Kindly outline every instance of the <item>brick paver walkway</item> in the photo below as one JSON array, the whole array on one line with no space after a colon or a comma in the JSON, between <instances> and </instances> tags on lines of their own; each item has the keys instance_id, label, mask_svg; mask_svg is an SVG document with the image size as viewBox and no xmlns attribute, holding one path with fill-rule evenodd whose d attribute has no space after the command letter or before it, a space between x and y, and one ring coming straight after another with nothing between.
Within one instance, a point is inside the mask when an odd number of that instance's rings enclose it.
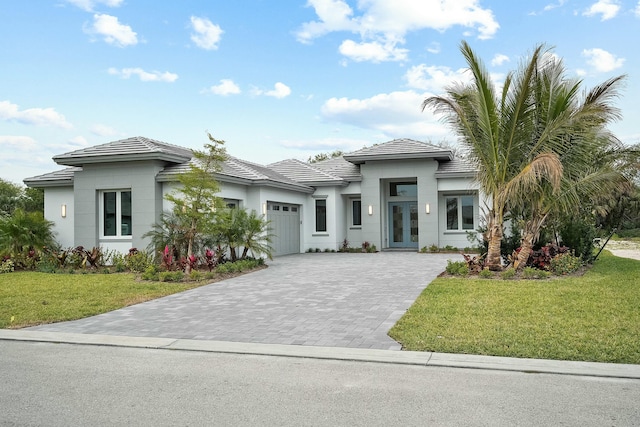
<instances>
[{"instance_id":1,"label":"brick paver walkway","mask_svg":"<svg viewBox=\"0 0 640 427\"><path fill-rule=\"evenodd\" d=\"M76 333L213 340L259 343L346 347L388 349L400 349L400 345L386 335L388 331L410 306L421 292L445 267L447 259L457 260L462 258L455 254L422 254L407 252L384 252L375 254L304 254L281 257L269 262L269 268L188 291L81 320L38 326L30 329L35 330Z\"/></svg>"}]
</instances>

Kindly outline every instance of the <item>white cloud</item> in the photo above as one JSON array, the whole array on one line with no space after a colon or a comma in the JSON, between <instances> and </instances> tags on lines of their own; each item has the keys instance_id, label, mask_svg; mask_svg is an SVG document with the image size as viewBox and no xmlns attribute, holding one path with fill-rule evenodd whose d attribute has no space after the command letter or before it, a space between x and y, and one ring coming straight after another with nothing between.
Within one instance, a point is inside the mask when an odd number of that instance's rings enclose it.
<instances>
[{"instance_id":1,"label":"white cloud","mask_svg":"<svg viewBox=\"0 0 640 427\"><path fill-rule=\"evenodd\" d=\"M70 139L69 138L69 142L72 146L79 147L85 147L89 145L89 143L85 137L81 136L77 136Z\"/></svg>"},{"instance_id":2,"label":"white cloud","mask_svg":"<svg viewBox=\"0 0 640 427\"><path fill-rule=\"evenodd\" d=\"M215 50L218 48L218 44L224 31L217 25L212 23L209 19L191 16L191 25L194 32L191 35L191 40L200 48L208 50Z\"/></svg>"},{"instance_id":3,"label":"white cloud","mask_svg":"<svg viewBox=\"0 0 640 427\"><path fill-rule=\"evenodd\" d=\"M426 50L430 53L435 54L436 54L440 53L441 49L441 45L440 44L436 42L432 42Z\"/></svg>"},{"instance_id":4,"label":"white cloud","mask_svg":"<svg viewBox=\"0 0 640 427\"><path fill-rule=\"evenodd\" d=\"M22 136L0 135L0 147L5 147L4 153L6 150L17 151L32 151L36 149L37 145L36 141L32 138L27 136Z\"/></svg>"},{"instance_id":5,"label":"white cloud","mask_svg":"<svg viewBox=\"0 0 640 427\"><path fill-rule=\"evenodd\" d=\"M496 54L491 61L491 65L494 66L499 66L505 63L510 61L509 57L503 54Z\"/></svg>"},{"instance_id":6,"label":"white cloud","mask_svg":"<svg viewBox=\"0 0 640 427\"><path fill-rule=\"evenodd\" d=\"M123 2L123 0L67 0L67 2L72 4L88 12L92 12L96 5L102 4L108 7L119 7Z\"/></svg>"},{"instance_id":7,"label":"white cloud","mask_svg":"<svg viewBox=\"0 0 640 427\"><path fill-rule=\"evenodd\" d=\"M291 94L291 90L288 86L281 82L277 82L274 86L274 90L265 91L254 87L253 93L256 95L261 95L273 97L280 99L288 96Z\"/></svg>"},{"instance_id":8,"label":"white cloud","mask_svg":"<svg viewBox=\"0 0 640 427\"><path fill-rule=\"evenodd\" d=\"M640 18L640 1L639 1L634 11L635 15Z\"/></svg>"},{"instance_id":9,"label":"white cloud","mask_svg":"<svg viewBox=\"0 0 640 427\"><path fill-rule=\"evenodd\" d=\"M450 133L429 111L422 112L421 104L430 93L420 93L410 90L379 94L370 98L362 99L332 98L326 101L321 109L321 114L326 120L339 122L361 128L375 130L382 133L386 138L396 138L407 137L422 140L433 138L441 139Z\"/></svg>"},{"instance_id":10,"label":"white cloud","mask_svg":"<svg viewBox=\"0 0 640 427\"><path fill-rule=\"evenodd\" d=\"M541 13L550 11L563 6L568 1L566 0L558 0L556 3L552 3L548 4L543 7L542 12L539 12L533 11L528 14L533 16L540 15Z\"/></svg>"},{"instance_id":11,"label":"white cloud","mask_svg":"<svg viewBox=\"0 0 640 427\"><path fill-rule=\"evenodd\" d=\"M57 112L52 108L33 108L22 110L20 110L18 105L14 104L9 101L0 101L0 120L16 122L28 125L45 126L52 126L65 129L69 129L73 127L66 119L63 115Z\"/></svg>"},{"instance_id":12,"label":"white cloud","mask_svg":"<svg viewBox=\"0 0 640 427\"><path fill-rule=\"evenodd\" d=\"M585 49L581 54L587 58L587 63L591 65L597 72L609 72L621 67L622 67L625 60L624 58L619 58L603 49L596 48L592 49Z\"/></svg>"},{"instance_id":13,"label":"white cloud","mask_svg":"<svg viewBox=\"0 0 640 427\"><path fill-rule=\"evenodd\" d=\"M221 79L219 85L214 85L209 88L202 91L204 93L210 93L223 96L229 96L227 95L237 94L241 93L240 87L230 79Z\"/></svg>"},{"instance_id":14,"label":"white cloud","mask_svg":"<svg viewBox=\"0 0 640 427\"><path fill-rule=\"evenodd\" d=\"M618 13L621 8L617 0L600 0L595 3L587 10L583 14L587 16L593 16L599 14L601 15L601 20L603 21L614 18Z\"/></svg>"},{"instance_id":15,"label":"white cloud","mask_svg":"<svg viewBox=\"0 0 640 427\"><path fill-rule=\"evenodd\" d=\"M471 74L465 73L465 69L460 69L455 71L445 66L429 66L422 64L410 68L405 74L404 78L406 79L409 87L427 91L438 94L443 93L446 88L456 82L468 82Z\"/></svg>"},{"instance_id":16,"label":"white cloud","mask_svg":"<svg viewBox=\"0 0 640 427\"><path fill-rule=\"evenodd\" d=\"M85 28L85 32L89 34L95 34L102 37L106 43L121 47L138 44L137 33L133 31L131 27L120 23L117 17L105 14L94 14L93 19L94 19L92 27Z\"/></svg>"},{"instance_id":17,"label":"white cloud","mask_svg":"<svg viewBox=\"0 0 640 427\"><path fill-rule=\"evenodd\" d=\"M315 9L318 20L304 23L296 33L297 40L305 44L328 33L345 31L360 35L361 40L356 42L349 40L342 43L341 49L348 53L360 48L354 57L364 61L368 57L375 61L381 61L381 52L371 53L372 49L380 50L382 46L387 55L384 60L403 61L408 53L403 49L397 49L396 45L404 43L404 37L408 32L429 29L444 31L454 26L460 25L477 31L477 37L481 39L491 38L497 31L499 26L491 10L481 8L478 0L397 0L393 2L386 0L370 0L357 2L359 15L343 0L309 0L307 4Z\"/></svg>"},{"instance_id":18,"label":"white cloud","mask_svg":"<svg viewBox=\"0 0 640 427\"><path fill-rule=\"evenodd\" d=\"M89 130L95 135L100 136L112 136L117 134L116 130L106 125L100 124L93 124L95 125L91 126Z\"/></svg>"},{"instance_id":19,"label":"white cloud","mask_svg":"<svg viewBox=\"0 0 640 427\"><path fill-rule=\"evenodd\" d=\"M108 73L112 75L117 75L124 79L128 79L132 76L137 75L141 81L146 82L174 82L178 79L178 75L174 73L166 72L162 72L156 71L148 72L140 68L124 68L120 70L113 68L109 68Z\"/></svg>"},{"instance_id":20,"label":"white cloud","mask_svg":"<svg viewBox=\"0 0 640 427\"><path fill-rule=\"evenodd\" d=\"M351 40L344 40L339 48L339 52L343 55L357 62L370 61L376 63L386 61L399 61L407 59L407 49L401 49L396 47L396 43L386 42L382 44L376 41L372 42L364 42L358 43Z\"/></svg>"}]
</instances>

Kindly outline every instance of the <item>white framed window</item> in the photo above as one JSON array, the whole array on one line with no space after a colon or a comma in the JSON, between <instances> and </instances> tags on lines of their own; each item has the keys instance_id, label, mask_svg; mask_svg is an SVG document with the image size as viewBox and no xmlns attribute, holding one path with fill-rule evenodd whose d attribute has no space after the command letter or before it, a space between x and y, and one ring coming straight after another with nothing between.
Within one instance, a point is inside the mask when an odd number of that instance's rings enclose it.
<instances>
[{"instance_id":1,"label":"white framed window","mask_svg":"<svg viewBox=\"0 0 640 427\"><path fill-rule=\"evenodd\" d=\"M100 223L101 237L132 237L132 193L130 189L125 190L114 190L102 191L100 194Z\"/></svg>"},{"instance_id":2,"label":"white framed window","mask_svg":"<svg viewBox=\"0 0 640 427\"><path fill-rule=\"evenodd\" d=\"M446 215L446 229L449 231L456 231L475 230L474 199L476 198L472 195L457 195L455 196L449 196L445 197Z\"/></svg>"}]
</instances>

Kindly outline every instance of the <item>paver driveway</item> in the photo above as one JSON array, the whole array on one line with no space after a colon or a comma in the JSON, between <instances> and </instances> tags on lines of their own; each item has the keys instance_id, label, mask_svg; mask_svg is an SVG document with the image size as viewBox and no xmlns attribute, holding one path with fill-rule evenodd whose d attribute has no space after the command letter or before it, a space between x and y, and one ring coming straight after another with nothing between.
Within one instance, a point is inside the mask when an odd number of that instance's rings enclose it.
<instances>
[{"instance_id":1,"label":"paver driveway","mask_svg":"<svg viewBox=\"0 0 640 427\"><path fill-rule=\"evenodd\" d=\"M386 335L388 331L410 306L428 283L444 270L447 260L460 258L455 254L423 254L404 252L383 252L374 254L304 254L280 257L269 263L269 268L238 277L89 318L68 322L37 326L33 330L146 337L158 337L264 343L388 349L400 349L400 345Z\"/></svg>"}]
</instances>

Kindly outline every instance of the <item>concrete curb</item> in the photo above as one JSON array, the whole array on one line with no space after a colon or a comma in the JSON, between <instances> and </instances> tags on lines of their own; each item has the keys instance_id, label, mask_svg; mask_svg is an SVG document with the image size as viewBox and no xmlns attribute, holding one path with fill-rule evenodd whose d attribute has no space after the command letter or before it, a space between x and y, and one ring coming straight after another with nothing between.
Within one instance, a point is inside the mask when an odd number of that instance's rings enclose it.
<instances>
[{"instance_id":1,"label":"concrete curb","mask_svg":"<svg viewBox=\"0 0 640 427\"><path fill-rule=\"evenodd\" d=\"M640 365L515 358L459 354L350 348L262 344L165 338L117 336L0 329L0 340L11 341L20 341L141 348L239 354L367 362L474 369L496 370L598 377L640 379Z\"/></svg>"}]
</instances>

